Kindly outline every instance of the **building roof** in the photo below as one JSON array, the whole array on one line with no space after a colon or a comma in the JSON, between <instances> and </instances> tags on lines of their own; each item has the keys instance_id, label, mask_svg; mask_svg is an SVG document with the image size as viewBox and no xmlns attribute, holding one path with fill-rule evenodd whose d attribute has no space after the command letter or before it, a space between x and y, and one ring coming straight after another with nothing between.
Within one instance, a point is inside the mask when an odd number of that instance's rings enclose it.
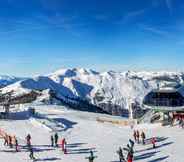
<instances>
[{"instance_id":1,"label":"building roof","mask_svg":"<svg viewBox=\"0 0 184 162\"><path fill-rule=\"evenodd\" d=\"M143 102L143 107L145 108L159 110L167 111L171 111L184 110L184 85L174 85L176 86L169 85L168 87L168 85L157 89L155 89L153 90L145 96L145 100ZM163 100L163 98L162 96L160 100L158 99L154 98L151 99L151 98L147 100L146 98L149 94L153 94L151 93L160 93L164 95L165 94L170 94L171 98L170 98ZM172 99L174 93L174 96L178 98L179 104L174 105L174 102L173 103ZM182 104L181 105L181 100L183 100ZM177 98L174 98L174 101L177 101L175 99ZM158 105L154 104L157 102ZM158 95L158 98L159 98L160 95ZM168 103L165 105L163 104ZM177 95L175 94L176 92L177 94ZM145 101L147 102L144 102Z\"/></svg>"},{"instance_id":2,"label":"building roof","mask_svg":"<svg viewBox=\"0 0 184 162\"><path fill-rule=\"evenodd\" d=\"M161 87L157 89L153 89L152 92L169 93L174 93L178 92L179 93L184 97L184 85L178 84L168 84L168 85Z\"/></svg>"}]
</instances>

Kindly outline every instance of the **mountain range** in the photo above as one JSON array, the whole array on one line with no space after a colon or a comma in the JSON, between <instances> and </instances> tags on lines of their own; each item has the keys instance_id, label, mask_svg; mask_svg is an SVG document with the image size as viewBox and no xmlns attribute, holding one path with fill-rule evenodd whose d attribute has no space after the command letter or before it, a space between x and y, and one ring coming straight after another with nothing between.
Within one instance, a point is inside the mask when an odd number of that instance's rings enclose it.
<instances>
[{"instance_id":1,"label":"mountain range","mask_svg":"<svg viewBox=\"0 0 184 162\"><path fill-rule=\"evenodd\" d=\"M133 104L141 107L142 101L145 95L153 89L157 88L158 85L161 86L169 84L182 84L184 80L184 72L166 72L168 71L152 72L145 71L137 72L132 71L118 72L113 71L103 72L98 72L90 69L78 68L74 68L72 69L61 69L57 71L43 76L39 76L31 78L21 78L6 76L0 76L0 84L2 93L6 93L12 91L14 96L18 96L26 94L32 91L37 91L41 94L37 97L37 101L43 102L51 102L55 104L61 104L62 101L65 101L65 104L70 102L78 104L77 103L82 102L84 107L87 103L88 104L95 106L106 112L112 114L123 115L129 109L131 104ZM51 91L55 93L55 99L52 98Z\"/></svg>"}]
</instances>

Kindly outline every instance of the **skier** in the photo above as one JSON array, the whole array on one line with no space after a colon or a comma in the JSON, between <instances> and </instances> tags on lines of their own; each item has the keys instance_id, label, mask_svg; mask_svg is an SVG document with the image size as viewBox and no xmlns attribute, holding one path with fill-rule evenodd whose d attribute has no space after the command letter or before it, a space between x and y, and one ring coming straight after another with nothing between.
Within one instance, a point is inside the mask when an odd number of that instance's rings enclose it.
<instances>
[{"instance_id":1,"label":"skier","mask_svg":"<svg viewBox=\"0 0 184 162\"><path fill-rule=\"evenodd\" d=\"M182 118L180 118L179 121L179 127L183 126L182 125Z\"/></svg>"},{"instance_id":2,"label":"skier","mask_svg":"<svg viewBox=\"0 0 184 162\"><path fill-rule=\"evenodd\" d=\"M17 153L18 151L18 141L16 137L15 139L15 149Z\"/></svg>"},{"instance_id":3,"label":"skier","mask_svg":"<svg viewBox=\"0 0 184 162\"><path fill-rule=\"evenodd\" d=\"M171 119L171 126L174 126L174 123L175 121L173 116Z\"/></svg>"},{"instance_id":4,"label":"skier","mask_svg":"<svg viewBox=\"0 0 184 162\"><path fill-rule=\"evenodd\" d=\"M59 134L55 133L54 138L55 142L55 146L58 147L58 135Z\"/></svg>"},{"instance_id":5,"label":"skier","mask_svg":"<svg viewBox=\"0 0 184 162\"><path fill-rule=\"evenodd\" d=\"M89 162L93 162L95 158L96 158L98 157L93 155L93 151L91 149L90 154L90 156L85 158L86 159L90 160L89 161Z\"/></svg>"},{"instance_id":6,"label":"skier","mask_svg":"<svg viewBox=\"0 0 184 162\"><path fill-rule=\"evenodd\" d=\"M8 143L8 136L7 133L4 137L4 146L8 145L9 141Z\"/></svg>"},{"instance_id":7,"label":"skier","mask_svg":"<svg viewBox=\"0 0 184 162\"><path fill-rule=\"evenodd\" d=\"M134 151L132 147L129 146L131 145L127 144L127 147L123 148L123 150L127 151L127 157L128 159L128 154L131 154L133 156Z\"/></svg>"},{"instance_id":8,"label":"skier","mask_svg":"<svg viewBox=\"0 0 184 162\"><path fill-rule=\"evenodd\" d=\"M142 130L141 136L142 140L142 144L145 145L145 139L146 137L144 132Z\"/></svg>"},{"instance_id":9,"label":"skier","mask_svg":"<svg viewBox=\"0 0 184 162\"><path fill-rule=\"evenodd\" d=\"M12 139L12 137L10 136L8 136L9 142L9 147L12 148L13 148Z\"/></svg>"},{"instance_id":10,"label":"skier","mask_svg":"<svg viewBox=\"0 0 184 162\"><path fill-rule=\"evenodd\" d=\"M31 146L29 149L30 153L29 156L31 160L35 160L36 158L34 156L33 148Z\"/></svg>"},{"instance_id":11,"label":"skier","mask_svg":"<svg viewBox=\"0 0 184 162\"><path fill-rule=\"evenodd\" d=\"M63 145L64 154L67 154L67 147L66 149L67 143L65 139L64 140L62 145Z\"/></svg>"},{"instance_id":12,"label":"skier","mask_svg":"<svg viewBox=\"0 0 184 162\"><path fill-rule=\"evenodd\" d=\"M184 121L182 117L181 118L181 126L180 124L181 128L184 128Z\"/></svg>"},{"instance_id":13,"label":"skier","mask_svg":"<svg viewBox=\"0 0 184 162\"><path fill-rule=\"evenodd\" d=\"M121 162L125 162L125 160L122 149L120 146L119 149L117 152L117 153L119 156L119 161Z\"/></svg>"},{"instance_id":14,"label":"skier","mask_svg":"<svg viewBox=\"0 0 184 162\"><path fill-rule=\"evenodd\" d=\"M156 144L156 138L154 136L151 140L152 146L153 144L153 149L156 148L155 142Z\"/></svg>"},{"instance_id":15,"label":"skier","mask_svg":"<svg viewBox=\"0 0 184 162\"><path fill-rule=\"evenodd\" d=\"M133 154L130 152L128 152L127 158L127 162L133 162Z\"/></svg>"},{"instance_id":16,"label":"skier","mask_svg":"<svg viewBox=\"0 0 184 162\"><path fill-rule=\"evenodd\" d=\"M62 151L65 152L66 146L66 141L64 137L61 142Z\"/></svg>"},{"instance_id":17,"label":"skier","mask_svg":"<svg viewBox=\"0 0 184 162\"><path fill-rule=\"evenodd\" d=\"M127 144L127 148L124 148L122 149L128 152L127 155L127 162L132 162L133 158L133 154L134 154L133 148L128 145L130 144Z\"/></svg>"},{"instance_id":18,"label":"skier","mask_svg":"<svg viewBox=\"0 0 184 162\"><path fill-rule=\"evenodd\" d=\"M51 147L55 146L54 145L54 138L52 134L51 136Z\"/></svg>"},{"instance_id":19,"label":"skier","mask_svg":"<svg viewBox=\"0 0 184 162\"><path fill-rule=\"evenodd\" d=\"M137 129L136 135L137 141L139 145L139 143L140 139L139 141L140 135L140 134L138 130Z\"/></svg>"},{"instance_id":20,"label":"skier","mask_svg":"<svg viewBox=\"0 0 184 162\"><path fill-rule=\"evenodd\" d=\"M130 147L133 148L135 143L134 142L133 140L129 139Z\"/></svg>"},{"instance_id":21,"label":"skier","mask_svg":"<svg viewBox=\"0 0 184 162\"><path fill-rule=\"evenodd\" d=\"M135 129L133 133L134 140L136 143L137 139L137 133Z\"/></svg>"},{"instance_id":22,"label":"skier","mask_svg":"<svg viewBox=\"0 0 184 162\"><path fill-rule=\"evenodd\" d=\"M129 151L132 155L134 152L134 151L133 147L128 144L127 143L128 153Z\"/></svg>"},{"instance_id":23,"label":"skier","mask_svg":"<svg viewBox=\"0 0 184 162\"><path fill-rule=\"evenodd\" d=\"M31 147L31 135L29 133L26 138L28 148L29 147Z\"/></svg>"}]
</instances>

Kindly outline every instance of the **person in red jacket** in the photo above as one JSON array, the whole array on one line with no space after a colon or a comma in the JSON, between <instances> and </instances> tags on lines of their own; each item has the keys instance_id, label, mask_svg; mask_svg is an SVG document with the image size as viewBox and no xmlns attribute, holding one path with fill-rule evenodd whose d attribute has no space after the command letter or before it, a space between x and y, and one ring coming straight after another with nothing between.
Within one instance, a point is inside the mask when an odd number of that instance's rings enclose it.
<instances>
[{"instance_id":1,"label":"person in red jacket","mask_svg":"<svg viewBox=\"0 0 184 162\"><path fill-rule=\"evenodd\" d=\"M63 152L64 150L65 139L64 137L61 141L61 146Z\"/></svg>"},{"instance_id":2,"label":"person in red jacket","mask_svg":"<svg viewBox=\"0 0 184 162\"><path fill-rule=\"evenodd\" d=\"M29 133L26 137L27 146L30 147L31 145L31 135Z\"/></svg>"},{"instance_id":3,"label":"person in red jacket","mask_svg":"<svg viewBox=\"0 0 184 162\"><path fill-rule=\"evenodd\" d=\"M151 142L153 146L153 148L156 148L155 142L156 144L156 138L154 136L151 140Z\"/></svg>"},{"instance_id":4,"label":"person in red jacket","mask_svg":"<svg viewBox=\"0 0 184 162\"><path fill-rule=\"evenodd\" d=\"M127 156L127 162L133 162L133 155L130 151Z\"/></svg>"},{"instance_id":5,"label":"person in red jacket","mask_svg":"<svg viewBox=\"0 0 184 162\"><path fill-rule=\"evenodd\" d=\"M67 139L63 138L61 143L62 151L65 153L63 154L67 154L66 143L67 145L66 140Z\"/></svg>"}]
</instances>

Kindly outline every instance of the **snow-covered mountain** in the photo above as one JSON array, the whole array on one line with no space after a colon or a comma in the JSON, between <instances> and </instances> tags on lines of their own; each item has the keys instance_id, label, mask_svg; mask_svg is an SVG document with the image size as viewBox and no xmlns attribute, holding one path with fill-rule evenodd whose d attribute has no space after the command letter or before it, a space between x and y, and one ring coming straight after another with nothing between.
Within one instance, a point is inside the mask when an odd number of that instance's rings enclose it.
<instances>
[{"instance_id":1,"label":"snow-covered mountain","mask_svg":"<svg viewBox=\"0 0 184 162\"><path fill-rule=\"evenodd\" d=\"M116 72L112 71L100 73L93 70L80 68L76 68L72 69L62 69L50 74L29 79L22 80L4 87L2 90L5 93L13 90L16 95L27 93L33 90L43 91L42 100L44 96L48 99L48 94L49 90L53 91L59 96L63 99L70 98L74 98L88 101L90 103L98 106L104 110L110 113L115 114L123 114L125 109L126 111L132 103L141 103L145 95L151 90L159 85L162 85L170 83L183 83L184 78L184 74L181 72L163 72L165 71L157 72L135 72L131 71L123 72Z\"/></svg>"},{"instance_id":2,"label":"snow-covered mountain","mask_svg":"<svg viewBox=\"0 0 184 162\"><path fill-rule=\"evenodd\" d=\"M15 77L14 76L0 75L0 86L1 88L14 83L18 81L23 80L23 78Z\"/></svg>"}]
</instances>

